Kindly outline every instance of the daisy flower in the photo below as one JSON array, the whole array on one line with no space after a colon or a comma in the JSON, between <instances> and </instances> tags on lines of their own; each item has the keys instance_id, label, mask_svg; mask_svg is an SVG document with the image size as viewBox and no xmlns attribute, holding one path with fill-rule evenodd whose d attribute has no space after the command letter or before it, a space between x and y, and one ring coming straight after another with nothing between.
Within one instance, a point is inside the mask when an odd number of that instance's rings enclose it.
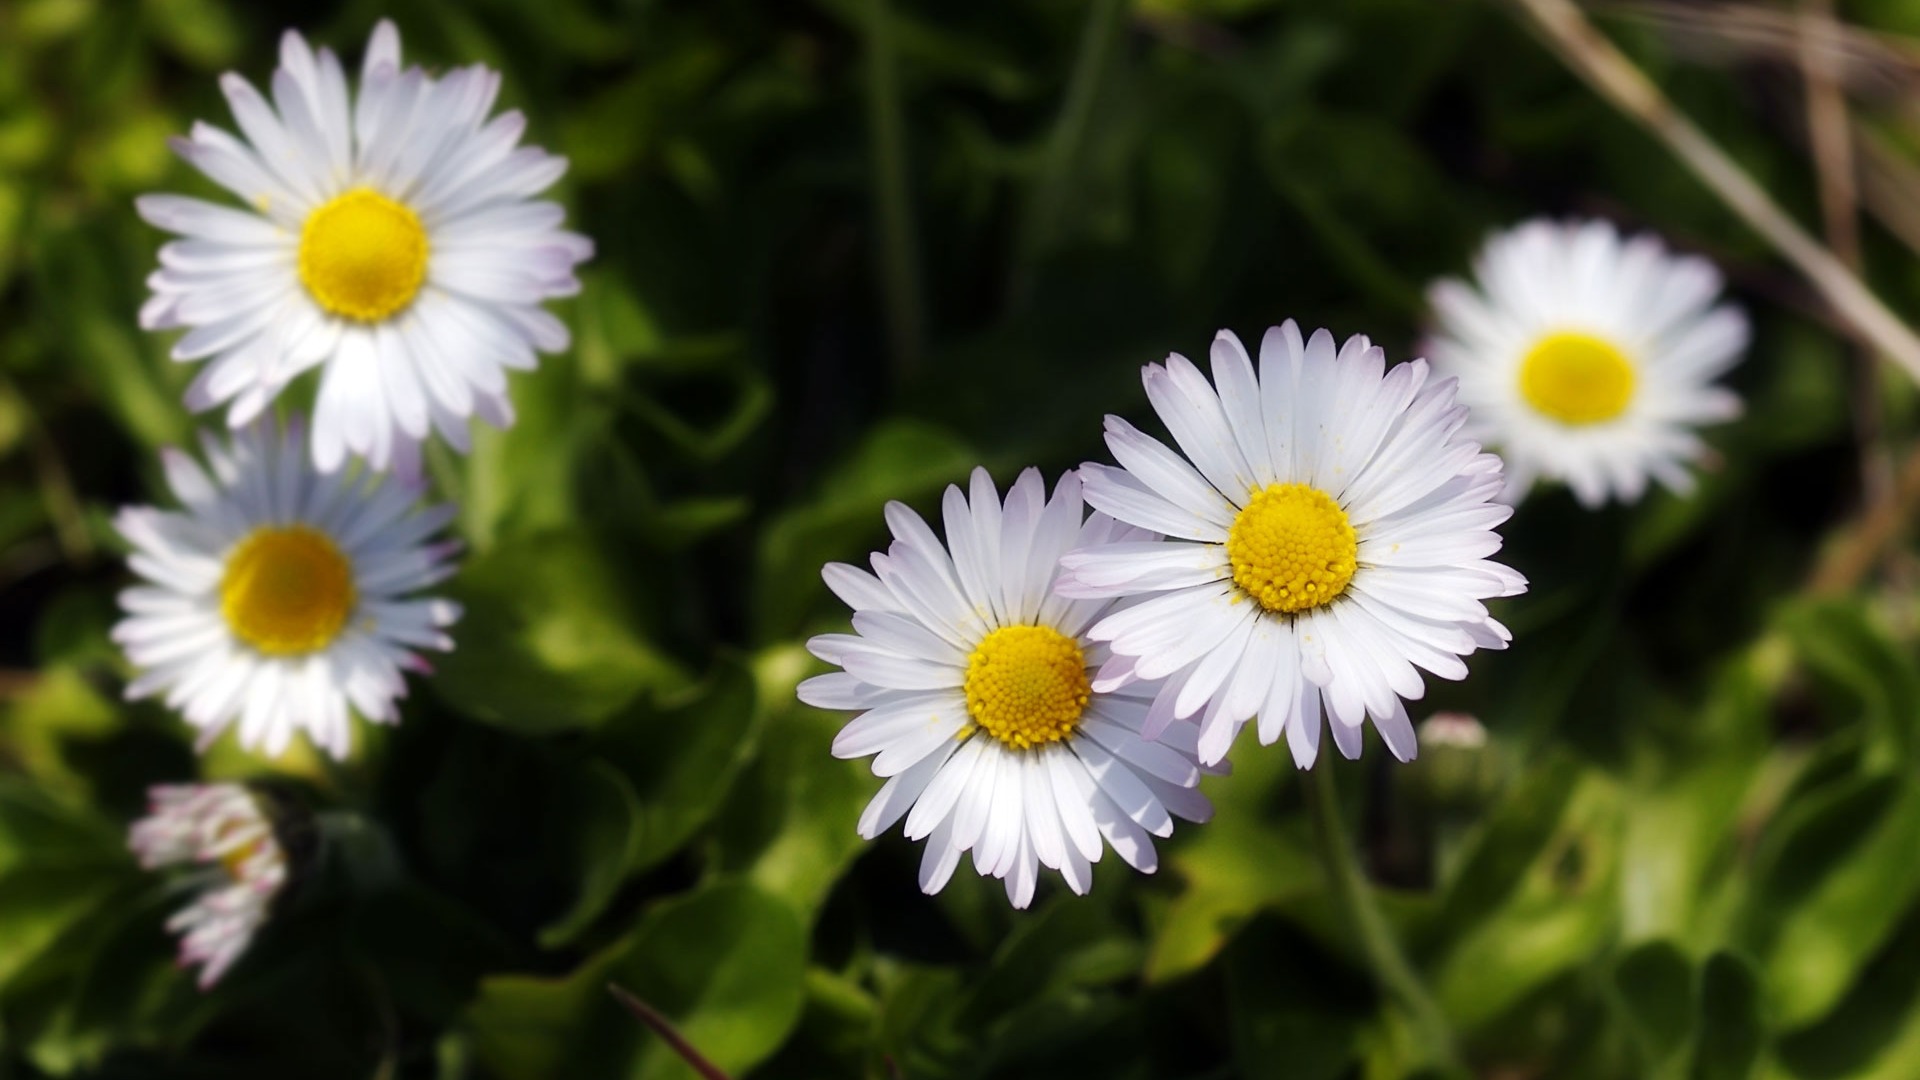
<instances>
[{"instance_id":1,"label":"daisy flower","mask_svg":"<svg viewBox=\"0 0 1920 1080\"><path fill-rule=\"evenodd\" d=\"M180 962L183 967L200 966L198 982L203 990L213 985L244 952L267 917L288 876L286 856L258 802L242 784L159 785L149 790L149 814L131 827L129 845L145 869L179 865L203 865L213 871L211 883L189 905L169 919L167 929L180 935Z\"/></svg>"},{"instance_id":2,"label":"daisy flower","mask_svg":"<svg viewBox=\"0 0 1920 1080\"><path fill-rule=\"evenodd\" d=\"M1068 550L1146 536L1098 513L1085 520L1080 480L1069 473L1048 499L1038 470L1028 469L1011 488L1004 505L985 469L972 474L970 497L949 486L943 504L946 546L917 514L896 501L885 510L894 541L886 553L872 555L873 574L846 564L828 564L822 573L829 587L853 609L853 634L824 634L808 642L813 654L845 670L802 682L798 697L817 708L862 710L836 737L831 751L842 759L874 755L873 772L888 779L859 820L859 834L871 840L905 816L907 837L926 840L919 878L924 893L939 892L968 850L978 873L1002 879L1015 907L1029 905L1041 865L1059 871L1074 892L1084 894L1091 885L1091 868L1108 844L1133 868L1151 874L1158 864L1151 837L1171 835L1174 816L1200 823L1212 813L1209 802L1194 789L1200 777L1192 738L1173 731L1164 743L1141 738L1152 686L1102 692L1091 680L1108 651L1087 637L1085 629L1114 607L1113 601L1064 599L1053 591L1060 556Z\"/></svg>"},{"instance_id":3,"label":"daisy flower","mask_svg":"<svg viewBox=\"0 0 1920 1080\"><path fill-rule=\"evenodd\" d=\"M1719 273L1704 258L1671 255L1655 236L1624 238L1606 221L1559 224L1535 220L1489 239L1476 261L1474 283L1443 279L1429 291L1435 319L1428 351L1438 372L1459 378L1459 399L1472 410L1465 433L1499 449L1508 465L1508 500L1517 502L1536 477L1565 482L1589 509L1612 499L1636 502L1652 478L1683 494L1693 485L1686 465L1705 453L1694 428L1738 415L1739 399L1711 382L1738 362L1748 340L1748 324L1739 309L1716 302L1723 284Z\"/></svg>"},{"instance_id":4,"label":"daisy flower","mask_svg":"<svg viewBox=\"0 0 1920 1080\"><path fill-rule=\"evenodd\" d=\"M445 629L458 618L458 605L409 595L451 575L457 542L427 543L454 516L452 506L417 507L414 493L387 475L316 474L304 451L302 426L297 420L282 431L264 420L241 430L226 445L203 435L207 469L179 450L164 451L166 475L184 510L125 507L114 523L133 548L130 568L146 582L119 595L126 616L112 632L140 673L125 690L129 700L161 694L199 730L202 749L237 721L240 745L278 756L298 730L340 759L351 749L350 709L374 723L397 722L396 700L406 694L403 671L430 672L417 648L451 649Z\"/></svg>"},{"instance_id":5,"label":"daisy flower","mask_svg":"<svg viewBox=\"0 0 1920 1080\"><path fill-rule=\"evenodd\" d=\"M532 198L561 177L567 161L534 147L517 147L526 119L515 110L487 119L500 86L499 74L477 64L432 79L419 66L402 67L398 31L383 20L366 50L356 98L333 52L314 49L295 31L284 35L269 99L235 73L220 82L244 139L203 122L173 144L176 153L246 203L241 210L178 195L144 195L136 204L147 222L183 238L165 244L140 319L146 329L191 328L172 348L176 361L209 360L185 395L195 411L229 402L229 425L244 425L308 368L322 367L312 438L313 459L323 473L338 469L349 452L365 456L375 469L414 467L420 443L433 431L464 452L471 415L503 428L513 422L505 372L534 368L537 353L567 349L570 334L541 302L579 291L573 267L592 253L591 241L561 229L562 207Z\"/></svg>"},{"instance_id":6,"label":"daisy flower","mask_svg":"<svg viewBox=\"0 0 1920 1080\"><path fill-rule=\"evenodd\" d=\"M1292 321L1266 332L1257 371L1237 336L1223 331L1211 347L1214 384L1179 354L1143 370L1148 398L1185 457L1113 415L1106 419L1106 441L1121 467L1082 467L1087 503L1119 520L1167 537L1080 547L1066 555L1059 592L1075 598L1148 597L1100 619L1087 633L1113 651L1094 683L1095 690L1162 678L1142 735L1181 730L1174 720L1198 719L1200 761L1220 761L1243 723L1257 716L1260 740L1271 745L1285 732L1297 765L1308 768L1317 755L1323 709L1342 754L1358 756L1363 722L1369 715L1394 756L1411 761L1417 744L1403 701L1423 696L1423 670L1450 680L1466 676L1462 657L1478 648L1504 648L1510 636L1480 601L1524 591L1522 576L1486 558L1502 546L1494 529L1512 510L1491 501L1501 488L1501 462L1456 436L1467 411L1455 403L1453 380L1432 380L1424 360L1385 369L1383 352L1358 335L1339 348L1324 329L1305 342Z\"/></svg>"}]
</instances>

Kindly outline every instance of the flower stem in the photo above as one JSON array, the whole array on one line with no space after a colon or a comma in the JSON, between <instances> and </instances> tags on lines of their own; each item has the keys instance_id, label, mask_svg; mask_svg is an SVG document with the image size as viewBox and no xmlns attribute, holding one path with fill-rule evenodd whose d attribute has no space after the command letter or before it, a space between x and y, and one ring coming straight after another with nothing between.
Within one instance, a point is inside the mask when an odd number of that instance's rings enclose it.
<instances>
[{"instance_id":1,"label":"flower stem","mask_svg":"<svg viewBox=\"0 0 1920 1080\"><path fill-rule=\"evenodd\" d=\"M1085 19L1062 105L1043 148L1017 250L1012 295L1022 305L1030 297L1039 261L1059 242L1068 210L1083 190L1076 170L1094 123L1095 106L1110 66L1114 63L1130 6L1122 0L1094 0L1085 7Z\"/></svg>"},{"instance_id":2,"label":"flower stem","mask_svg":"<svg viewBox=\"0 0 1920 1080\"><path fill-rule=\"evenodd\" d=\"M890 349L896 377L912 376L920 366L923 348L924 320L916 238L911 208L904 113L896 67L897 51L889 0L865 0L863 12L868 64L866 87L868 119L873 148L873 180L878 206L878 263Z\"/></svg>"},{"instance_id":3,"label":"flower stem","mask_svg":"<svg viewBox=\"0 0 1920 1080\"><path fill-rule=\"evenodd\" d=\"M1352 927L1380 988L1397 1002L1409 1020L1426 1064L1452 1074L1461 1067L1448 1021L1399 947L1375 900L1371 886L1365 878L1343 824L1330 761L1324 760L1303 775L1311 803L1316 844L1334 901L1351 919Z\"/></svg>"},{"instance_id":4,"label":"flower stem","mask_svg":"<svg viewBox=\"0 0 1920 1080\"><path fill-rule=\"evenodd\" d=\"M707 1080L728 1080L727 1075L698 1051L674 1026L665 1016L618 984L609 983L607 989L618 1001L646 1026L666 1042L673 1051L681 1057L691 1069Z\"/></svg>"}]
</instances>

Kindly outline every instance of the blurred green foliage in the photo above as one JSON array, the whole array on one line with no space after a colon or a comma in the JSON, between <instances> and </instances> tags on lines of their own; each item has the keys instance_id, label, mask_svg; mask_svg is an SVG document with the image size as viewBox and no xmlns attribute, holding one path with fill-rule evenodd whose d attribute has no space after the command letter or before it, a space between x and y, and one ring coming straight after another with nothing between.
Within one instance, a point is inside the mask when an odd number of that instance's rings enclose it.
<instances>
[{"instance_id":1,"label":"blurred green foliage","mask_svg":"<svg viewBox=\"0 0 1920 1080\"><path fill-rule=\"evenodd\" d=\"M1477 714L1494 736L1476 760L1334 762L1383 905L1482 1077L1920 1077L1920 677L1908 555L1860 594L1810 599L1810 565L1862 502L1848 352L1788 272L1681 170L1574 81L1495 4L1422 0L1038 0L1004 4L445 0L277 5L197 0L13 0L0 6L0 1077L687 1077L693 1074L603 992L615 980L663 1010L725 1070L754 1077L1398 1077L1414 1059L1405 1017L1383 1000L1319 874L1296 775L1283 751L1242 744L1213 824L1181 831L1153 879L1104 861L1088 899L1047 882L1029 913L965 871L937 898L917 894L909 843L858 841L853 821L879 782L826 750L841 719L797 705L792 688L815 667L796 642L845 622L816 569L880 545L885 499L927 507L970 467L1063 469L1096 456L1103 412L1145 419L1139 364L1293 316L1414 354L1426 281L1459 271L1485 231L1537 213L1604 213L1720 259L1757 326L1751 359L1732 379L1749 402L1695 496L1586 515L1557 491L1533 499L1508 528L1510 558L1534 589L1501 609L1517 640L1420 706ZM133 322L160 237L131 213L138 192L211 189L164 148L197 117L226 124L216 73L265 79L285 25L353 56L382 12L429 64L493 63L536 140L573 159L561 196L600 250L566 316L577 344L513 385L520 424L429 463L472 554L449 589L468 605L457 651L350 763L259 762L222 746L197 764L184 727L156 706L119 703L126 666L104 637L124 575L107 518L117 504L163 497L154 450L192 432L178 399L190 375ZM180 896L134 867L122 837L150 782L272 773L305 806L377 822L394 858L384 875L319 861L239 967L208 995L172 966L163 921ZM1791 210L1814 219L1790 61L1701 67L1633 20L1610 24L1633 54ZM1896 310L1920 310L1914 254L1870 230L1867 261ZM1888 381L1875 404L1890 444L1909 440L1910 393ZM1892 31L1920 29L1903 6L1876 1L1854 13Z\"/></svg>"}]
</instances>

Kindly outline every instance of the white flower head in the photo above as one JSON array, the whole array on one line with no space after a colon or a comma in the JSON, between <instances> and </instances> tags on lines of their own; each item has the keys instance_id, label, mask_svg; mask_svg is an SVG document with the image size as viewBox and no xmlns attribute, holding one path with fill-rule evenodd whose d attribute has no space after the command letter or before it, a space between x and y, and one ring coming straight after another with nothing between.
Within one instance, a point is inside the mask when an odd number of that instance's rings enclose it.
<instances>
[{"instance_id":1,"label":"white flower head","mask_svg":"<svg viewBox=\"0 0 1920 1080\"><path fill-rule=\"evenodd\" d=\"M287 858L256 798L241 784L160 785L149 790L149 814L131 827L129 844L145 869L180 865L203 865L216 870L217 880L167 922L168 930L181 934L180 962L183 967L200 966L198 981L202 990L212 986L245 951L288 879Z\"/></svg>"},{"instance_id":2,"label":"white flower head","mask_svg":"<svg viewBox=\"0 0 1920 1080\"><path fill-rule=\"evenodd\" d=\"M863 710L836 738L832 752L843 759L874 755L873 772L888 779L859 820L860 835L873 839L904 816L908 838L926 840L919 885L929 895L942 889L968 850L978 873L1003 879L1011 903L1028 906L1041 865L1059 871L1075 893L1085 893L1106 844L1141 873L1158 867L1152 836L1170 836L1175 816L1198 823L1210 817L1211 805L1195 788L1201 775L1191 731L1172 731L1163 743L1141 737L1153 687L1149 684L1107 691L1094 684L1093 673L1108 654L1085 630L1115 606L1111 600L1070 600L1054 592L1060 556L1070 549L1146 537L1100 513L1085 517L1079 478L1069 473L1048 499L1038 470L1028 469L1010 489L1004 505L985 469L972 474L970 497L949 486L943 504L946 544L909 507L891 502L885 512L895 542L871 560L875 573L831 563L822 572L829 587L853 609L854 634L821 635L808 643L813 654L845 671L809 679L798 688L802 701L821 708Z\"/></svg>"},{"instance_id":3,"label":"white flower head","mask_svg":"<svg viewBox=\"0 0 1920 1080\"><path fill-rule=\"evenodd\" d=\"M1500 450L1510 475L1507 498L1517 502L1537 478L1565 482L1582 505L1595 508L1611 498L1630 503L1642 497L1650 477L1681 494L1693 487L1687 465L1705 453L1695 428L1737 416L1741 404L1733 393L1711 382L1738 362L1748 342L1748 323L1739 309L1718 302L1722 277L1707 259L1670 254L1656 236L1623 237L1606 221L1555 223L1537 219L1490 238L1474 263L1474 283L1443 279L1429 291L1435 319L1428 351L1437 372L1459 378L1459 399L1472 410L1465 433Z\"/></svg>"},{"instance_id":4,"label":"white flower head","mask_svg":"<svg viewBox=\"0 0 1920 1080\"><path fill-rule=\"evenodd\" d=\"M1396 757L1411 761L1418 748L1403 702L1424 695L1422 670L1449 679L1465 678L1463 656L1481 648L1504 648L1510 636L1480 601L1525 590L1522 576L1488 559L1502 544L1493 529L1513 512L1492 500L1501 488L1501 461L1457 436L1467 410L1455 403L1453 380L1436 380L1420 359L1386 370L1383 352L1359 335L1337 348L1325 329L1306 342L1291 320L1265 334L1257 370L1237 336L1222 331L1212 344L1213 383L1179 354L1143 369L1147 396L1185 457L1114 415L1106 420L1106 442L1121 466L1083 465L1086 499L1095 509L1166 538L1083 546L1065 556L1062 596L1146 598L1099 620L1087 633L1114 653L1093 684L1099 688L1163 679L1142 729L1148 739L1197 721L1199 760L1220 761L1243 724L1257 717L1260 740L1270 745L1285 733L1297 764L1305 769L1317 758L1323 709L1342 754L1357 757L1368 716Z\"/></svg>"},{"instance_id":5,"label":"white flower head","mask_svg":"<svg viewBox=\"0 0 1920 1080\"><path fill-rule=\"evenodd\" d=\"M517 110L488 119L500 86L500 74L477 64L434 77L401 61L398 31L383 20L367 46L356 96L331 50L314 51L296 31L285 33L269 99L236 73L221 82L244 139L203 122L172 145L183 158L246 203L243 210L176 195L144 195L136 205L147 222L182 237L163 246L140 323L147 329L192 328L171 350L176 361L208 360L186 395L195 411L226 403L231 427L256 417L297 375L322 367L312 440L313 459L322 471L335 471L351 451L378 468L415 469L420 444L433 431L464 452L472 415L501 428L513 422L505 372L534 368L537 353L567 349L569 332L541 303L579 291L573 268L592 253L591 241L561 229L562 207L533 199L563 174L567 161L534 147L518 147L526 122Z\"/></svg>"},{"instance_id":6,"label":"white flower head","mask_svg":"<svg viewBox=\"0 0 1920 1080\"><path fill-rule=\"evenodd\" d=\"M452 518L452 506L418 507L415 490L385 474L316 473L304 450L304 429L297 419L282 430L265 418L221 441L203 434L206 469L180 450L163 452L168 482L184 508L124 507L114 524L134 549L129 565L145 582L121 593L125 616L112 633L140 674L126 687L129 700L160 694L201 732L202 749L237 721L240 745L278 756L299 730L338 758L351 748L350 710L378 724L397 722L405 671L431 671L415 649L451 649L446 629L460 616L457 604L411 594L451 575L457 542L429 542Z\"/></svg>"}]
</instances>

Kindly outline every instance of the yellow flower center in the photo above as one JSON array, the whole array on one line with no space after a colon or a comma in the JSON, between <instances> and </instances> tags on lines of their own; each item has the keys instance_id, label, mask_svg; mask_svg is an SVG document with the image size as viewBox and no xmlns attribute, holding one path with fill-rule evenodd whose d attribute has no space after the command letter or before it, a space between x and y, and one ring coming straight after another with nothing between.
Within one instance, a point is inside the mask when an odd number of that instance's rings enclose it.
<instances>
[{"instance_id":1,"label":"yellow flower center","mask_svg":"<svg viewBox=\"0 0 1920 1080\"><path fill-rule=\"evenodd\" d=\"M1579 332L1560 332L1547 335L1535 344L1524 359L1520 370L1520 389L1527 402L1537 411L1569 425L1585 425L1610 420L1622 414L1631 400L1636 380L1634 368L1622 351L1606 340Z\"/></svg>"},{"instance_id":2,"label":"yellow flower center","mask_svg":"<svg viewBox=\"0 0 1920 1080\"><path fill-rule=\"evenodd\" d=\"M1235 583L1269 612L1291 614L1328 604L1344 591L1357 569L1357 535L1341 507L1327 494L1304 483L1286 483L1255 491L1230 528L1226 547Z\"/></svg>"},{"instance_id":3,"label":"yellow flower center","mask_svg":"<svg viewBox=\"0 0 1920 1080\"><path fill-rule=\"evenodd\" d=\"M259 528L239 543L228 558L220 587L222 614L235 636L265 654L280 656L302 654L325 648L340 632L355 605L356 595L351 563L330 538L310 528L297 526Z\"/></svg>"},{"instance_id":4,"label":"yellow flower center","mask_svg":"<svg viewBox=\"0 0 1920 1080\"><path fill-rule=\"evenodd\" d=\"M1007 746L1025 749L1067 739L1077 727L1090 698L1091 688L1082 651L1073 639L1047 626L1018 625L1001 627L988 634L970 656L964 686L968 712L976 725Z\"/></svg>"},{"instance_id":5,"label":"yellow flower center","mask_svg":"<svg viewBox=\"0 0 1920 1080\"><path fill-rule=\"evenodd\" d=\"M353 320L375 322L397 313L412 301L426 278L429 246L425 228L411 209L370 189L356 187L312 211L303 227L298 261L300 278L316 302L330 313Z\"/></svg>"},{"instance_id":6,"label":"yellow flower center","mask_svg":"<svg viewBox=\"0 0 1920 1080\"><path fill-rule=\"evenodd\" d=\"M261 852L268 842L268 838L263 836L231 850L219 857L219 863L232 881L246 881L246 876L243 871L248 862Z\"/></svg>"}]
</instances>

